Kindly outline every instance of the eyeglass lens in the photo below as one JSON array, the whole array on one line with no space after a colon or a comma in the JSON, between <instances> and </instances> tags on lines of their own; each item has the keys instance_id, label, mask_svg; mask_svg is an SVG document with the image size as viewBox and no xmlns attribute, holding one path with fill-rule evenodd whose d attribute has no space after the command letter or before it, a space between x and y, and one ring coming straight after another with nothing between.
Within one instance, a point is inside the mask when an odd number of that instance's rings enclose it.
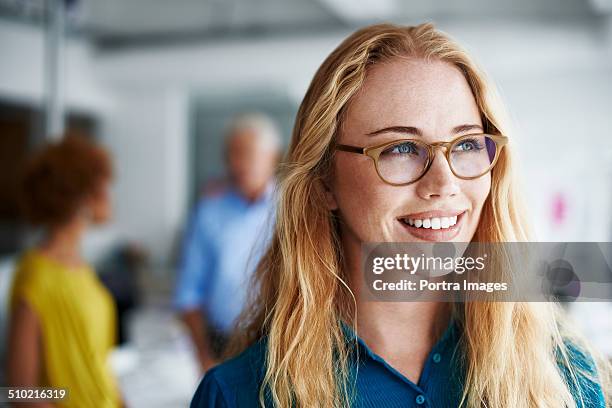
<instances>
[{"instance_id":1,"label":"eyeglass lens","mask_svg":"<svg viewBox=\"0 0 612 408\"><path fill-rule=\"evenodd\" d=\"M426 145L417 141L404 140L387 147L378 158L378 170L381 176L388 182L396 184L408 183L417 179L423 174L428 163L428 150ZM470 135L455 142L450 148L450 164L453 170L458 176L467 178L480 176L488 171L496 156L498 148L494 140L486 135Z\"/></svg>"}]
</instances>

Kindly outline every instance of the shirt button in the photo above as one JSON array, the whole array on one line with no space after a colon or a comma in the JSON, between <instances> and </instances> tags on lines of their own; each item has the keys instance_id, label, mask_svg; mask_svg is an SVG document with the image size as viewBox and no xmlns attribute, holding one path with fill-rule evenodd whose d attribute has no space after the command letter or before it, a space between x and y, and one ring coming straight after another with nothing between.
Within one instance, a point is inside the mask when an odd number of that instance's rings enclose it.
<instances>
[{"instance_id":1,"label":"shirt button","mask_svg":"<svg viewBox=\"0 0 612 408\"><path fill-rule=\"evenodd\" d=\"M416 403L419 405L423 404L425 401L425 397L422 395L418 395L416 398Z\"/></svg>"},{"instance_id":2,"label":"shirt button","mask_svg":"<svg viewBox=\"0 0 612 408\"><path fill-rule=\"evenodd\" d=\"M433 360L435 363L439 363L441 361L441 357L440 353L435 353L433 356Z\"/></svg>"}]
</instances>

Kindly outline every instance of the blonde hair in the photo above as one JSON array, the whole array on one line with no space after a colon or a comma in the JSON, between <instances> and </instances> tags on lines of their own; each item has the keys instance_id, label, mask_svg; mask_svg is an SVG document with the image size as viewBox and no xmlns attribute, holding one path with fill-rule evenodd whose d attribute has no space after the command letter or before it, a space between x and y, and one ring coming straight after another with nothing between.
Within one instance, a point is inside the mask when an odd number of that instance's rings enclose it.
<instances>
[{"instance_id":1,"label":"blonde hair","mask_svg":"<svg viewBox=\"0 0 612 408\"><path fill-rule=\"evenodd\" d=\"M266 370L260 393L260 404L268 397L279 407L340 407L350 405L351 397L347 383L351 344L347 343L339 321L356 322L355 298L347 285L348 277L343 266L336 219L326 206L323 183L330 174L334 143L350 100L363 85L369 66L392 58L403 57L445 61L455 66L464 74L479 107L485 132L508 134L493 89L471 59L456 43L428 23L412 27L382 24L365 27L346 38L326 59L316 73L298 111L289 149L281 171L276 225L272 241L255 273L249 305L245 308L237 328L239 336L230 351L235 354L262 337L267 336ZM460 343L466 375L462 406L475 407L576 407L572 393L580 400L580 386L575 392L558 365L558 351L576 386L580 372L573 370L564 331L563 317L552 303L468 302L453 304L453 312L463 330ZM528 241L529 236L513 178L511 148L504 149L492 174L491 191L485 203L474 241L485 242ZM608 378L609 368L600 360L596 360L601 382Z\"/></svg>"}]
</instances>

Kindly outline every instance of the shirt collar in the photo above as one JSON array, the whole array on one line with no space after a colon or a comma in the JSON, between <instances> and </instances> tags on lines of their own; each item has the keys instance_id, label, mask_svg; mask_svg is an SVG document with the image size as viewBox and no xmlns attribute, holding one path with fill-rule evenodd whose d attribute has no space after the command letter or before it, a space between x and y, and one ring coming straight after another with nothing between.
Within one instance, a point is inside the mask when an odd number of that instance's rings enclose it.
<instances>
[{"instance_id":1,"label":"shirt collar","mask_svg":"<svg viewBox=\"0 0 612 408\"><path fill-rule=\"evenodd\" d=\"M275 190L276 184L275 179L270 179L272 180L268 181L263 192L255 201L251 202L247 201L241 192L233 185L230 187L230 191L233 196L247 207L254 206L261 204L267 203L272 200Z\"/></svg>"}]
</instances>

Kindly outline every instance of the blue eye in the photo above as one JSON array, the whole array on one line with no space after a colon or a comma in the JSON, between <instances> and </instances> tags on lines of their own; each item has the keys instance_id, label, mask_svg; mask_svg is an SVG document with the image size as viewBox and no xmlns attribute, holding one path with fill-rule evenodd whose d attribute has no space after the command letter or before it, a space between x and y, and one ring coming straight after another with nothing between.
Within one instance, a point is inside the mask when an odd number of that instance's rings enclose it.
<instances>
[{"instance_id":1,"label":"blue eye","mask_svg":"<svg viewBox=\"0 0 612 408\"><path fill-rule=\"evenodd\" d=\"M391 146L381 154L418 154L417 148L415 144L411 142L402 142Z\"/></svg>"},{"instance_id":2,"label":"blue eye","mask_svg":"<svg viewBox=\"0 0 612 408\"><path fill-rule=\"evenodd\" d=\"M455 151L475 151L482 150L482 146L478 141L478 140L470 138L471 139L465 139L461 141L455 145Z\"/></svg>"}]
</instances>

